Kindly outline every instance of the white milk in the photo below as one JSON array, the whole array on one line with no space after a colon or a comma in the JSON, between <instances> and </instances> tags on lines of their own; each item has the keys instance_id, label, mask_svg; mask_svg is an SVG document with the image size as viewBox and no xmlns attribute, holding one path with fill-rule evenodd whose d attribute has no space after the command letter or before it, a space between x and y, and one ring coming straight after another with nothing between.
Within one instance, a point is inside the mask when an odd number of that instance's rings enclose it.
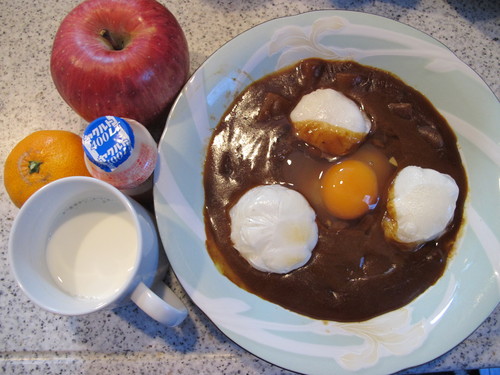
<instances>
[{"instance_id":1,"label":"white milk","mask_svg":"<svg viewBox=\"0 0 500 375\"><path fill-rule=\"evenodd\" d=\"M48 241L46 258L49 271L61 289L71 295L85 298L102 299L111 296L124 284L129 277L135 263L137 255L137 234L130 215L119 202L105 199L94 198L83 200L73 205L60 214L54 225Z\"/></svg>"}]
</instances>

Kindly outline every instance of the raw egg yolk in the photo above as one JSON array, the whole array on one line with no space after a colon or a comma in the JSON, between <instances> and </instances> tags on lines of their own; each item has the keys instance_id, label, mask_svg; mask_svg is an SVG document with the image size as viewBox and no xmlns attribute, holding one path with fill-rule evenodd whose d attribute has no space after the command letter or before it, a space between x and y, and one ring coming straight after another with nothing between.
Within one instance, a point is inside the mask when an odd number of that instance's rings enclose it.
<instances>
[{"instance_id":1,"label":"raw egg yolk","mask_svg":"<svg viewBox=\"0 0 500 375\"><path fill-rule=\"evenodd\" d=\"M366 213L377 201L378 196L377 177L375 173L371 167L365 163L357 160L347 160L331 166L321 177L321 196L325 206L331 214L341 219L354 219L359 217Z\"/></svg>"}]
</instances>

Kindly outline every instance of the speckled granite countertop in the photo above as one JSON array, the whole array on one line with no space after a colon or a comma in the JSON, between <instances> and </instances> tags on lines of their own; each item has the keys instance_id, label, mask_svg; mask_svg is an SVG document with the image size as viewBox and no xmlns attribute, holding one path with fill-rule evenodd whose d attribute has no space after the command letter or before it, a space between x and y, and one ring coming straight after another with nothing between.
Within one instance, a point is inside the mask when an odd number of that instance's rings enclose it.
<instances>
[{"instance_id":1,"label":"speckled granite countertop","mask_svg":"<svg viewBox=\"0 0 500 375\"><path fill-rule=\"evenodd\" d=\"M188 298L174 277L170 274L170 283L189 308L189 317L180 327L166 328L154 322L133 306L102 312L86 317L65 317L50 314L33 305L23 294L13 279L7 260L7 246L10 227L17 210L9 200L2 183L0 191L0 268L0 373L81 374L192 373L215 374L286 374L290 373L254 356L227 339ZM491 0L376 0L372 1L326 0L251 0L247 1L209 0L162 1L176 16L185 31L190 47L192 71L228 40L251 27L270 19L320 9L344 9L368 12L402 22L429 34L446 45L482 77L496 95L500 97L500 2ZM10 149L21 139L33 131L44 129L66 129L81 133L85 124L60 98L50 78L49 63L51 44L60 21L77 4L79 0L1 0L0 8L0 157L2 166ZM471 336L451 351L429 363L401 372L407 374L469 368L500 367L500 306Z\"/></svg>"}]
</instances>

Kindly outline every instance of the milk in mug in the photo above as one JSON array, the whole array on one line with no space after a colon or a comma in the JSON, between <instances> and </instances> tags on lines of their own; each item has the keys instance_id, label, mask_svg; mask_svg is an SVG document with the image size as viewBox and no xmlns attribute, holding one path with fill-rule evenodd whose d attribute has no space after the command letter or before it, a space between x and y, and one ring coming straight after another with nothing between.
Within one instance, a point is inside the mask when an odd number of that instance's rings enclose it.
<instances>
[{"instance_id":1,"label":"milk in mug","mask_svg":"<svg viewBox=\"0 0 500 375\"><path fill-rule=\"evenodd\" d=\"M104 198L87 198L72 205L63 211L56 220L49 236L46 257L48 269L59 288L71 295L76 297L96 299L104 299L113 295L126 283L132 272L138 255L138 241L136 229L131 216L121 203L115 200Z\"/></svg>"}]
</instances>

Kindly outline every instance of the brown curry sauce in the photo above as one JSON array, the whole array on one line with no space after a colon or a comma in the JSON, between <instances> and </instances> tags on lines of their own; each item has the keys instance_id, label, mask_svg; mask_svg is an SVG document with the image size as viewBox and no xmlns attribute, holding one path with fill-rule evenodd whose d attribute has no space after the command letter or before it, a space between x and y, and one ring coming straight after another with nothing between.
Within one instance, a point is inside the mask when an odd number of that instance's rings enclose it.
<instances>
[{"instance_id":1,"label":"brown curry sauce","mask_svg":"<svg viewBox=\"0 0 500 375\"><path fill-rule=\"evenodd\" d=\"M443 273L461 226L467 187L466 176L457 147L456 137L445 120L425 97L390 73L350 61L328 61L317 59L307 59L256 81L244 90L233 102L214 131L207 153L204 172L205 206L205 221L208 251L220 271L241 288L292 311L317 319L339 321L363 321L406 305L436 282ZM319 88L331 88L342 92L360 105L372 120L372 130L363 144L373 147L398 163L381 194L377 207L359 219L347 221L328 217L316 204L319 238L310 260L305 266L284 275L262 272L254 269L231 244L229 210L243 193L257 185L278 183L294 188L297 183L290 176L288 162L292 156L296 165L321 166L327 163L319 151L301 141L294 135L289 115L302 96ZM460 190L454 217L446 233L436 240L414 249L386 240L380 223L385 211L388 184L397 171L409 165L416 165L448 174L454 178ZM316 199L301 191L310 202Z\"/></svg>"}]
</instances>

